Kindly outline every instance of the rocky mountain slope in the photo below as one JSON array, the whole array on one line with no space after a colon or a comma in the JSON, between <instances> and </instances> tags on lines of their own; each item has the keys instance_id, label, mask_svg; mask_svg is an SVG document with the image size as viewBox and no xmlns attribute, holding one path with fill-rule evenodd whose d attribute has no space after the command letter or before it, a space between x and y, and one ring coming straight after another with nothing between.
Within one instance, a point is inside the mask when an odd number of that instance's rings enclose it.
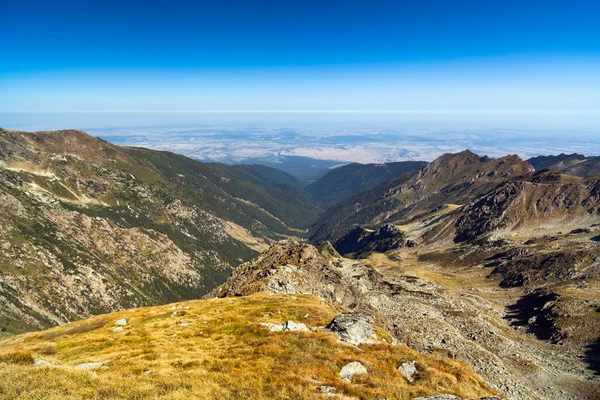
<instances>
[{"instance_id":1,"label":"rocky mountain slope","mask_svg":"<svg viewBox=\"0 0 600 400\"><path fill-rule=\"evenodd\" d=\"M516 156L508 156L497 159L479 156L469 151L456 154L445 154L419 170L379 185L373 189L345 200L328 209L314 224L309 231L309 237L314 242L328 240L334 243L355 227L360 226L370 227L385 223L403 223L421 214L434 211L446 204L465 204L485 193L509 178L519 176L533 171L533 167Z\"/></svg>"},{"instance_id":2,"label":"rocky mountain slope","mask_svg":"<svg viewBox=\"0 0 600 400\"><path fill-rule=\"evenodd\" d=\"M412 172L425 166L427 162L411 161L380 164L364 164L354 163L335 168L306 187L307 192L320 204L325 208L327 208L347 198L371 189L381 183L401 176L406 173Z\"/></svg>"},{"instance_id":3,"label":"rocky mountain slope","mask_svg":"<svg viewBox=\"0 0 600 400\"><path fill-rule=\"evenodd\" d=\"M403 249L363 260L351 260L340 257L331 246L325 244L318 247L286 241L275 244L254 260L240 266L226 283L211 294L222 297L246 295L262 292L275 294L300 295L312 294L353 310L370 312L391 333L394 343L405 344L418 351L465 361L488 382L508 399L594 399L600 382L594 375L593 364L582 362L581 344L576 341L551 344L533 339L515 323L516 311L521 304L508 305L501 302L517 297L516 293L498 286L497 274L486 278L485 268L470 265L469 255L474 250L458 247L453 252L447 249L427 252L411 249ZM488 248L475 256L482 258L499 250ZM550 297L536 304L540 308L554 299ZM580 317L583 310L576 311L572 311Z\"/></svg>"},{"instance_id":4,"label":"rocky mountain slope","mask_svg":"<svg viewBox=\"0 0 600 400\"><path fill-rule=\"evenodd\" d=\"M540 156L529 159L528 162L533 165L535 169L539 171L545 169L549 169L564 174L585 177L596 175L600 175L600 157L587 157L581 154L574 153L572 154L563 154L565 153L555 156Z\"/></svg>"},{"instance_id":5,"label":"rocky mountain slope","mask_svg":"<svg viewBox=\"0 0 600 400\"><path fill-rule=\"evenodd\" d=\"M581 178L563 175L549 171L543 171L538 173L525 175L508 180L466 205L431 220L429 226L423 229L419 240L429 243L451 239L456 243L486 237L508 237L540 231L550 234L589 226L600 222L600 180L591 178Z\"/></svg>"},{"instance_id":6,"label":"rocky mountain slope","mask_svg":"<svg viewBox=\"0 0 600 400\"><path fill-rule=\"evenodd\" d=\"M91 315L119 309L199 297L226 279L233 266L254 256L271 241L297 234L320 212L295 178L280 171L262 166L227 166L219 164L205 164L171 153L116 146L78 131L19 132L2 129L0 133L0 287L0 329L4 332L15 332L52 325Z\"/></svg>"}]
</instances>

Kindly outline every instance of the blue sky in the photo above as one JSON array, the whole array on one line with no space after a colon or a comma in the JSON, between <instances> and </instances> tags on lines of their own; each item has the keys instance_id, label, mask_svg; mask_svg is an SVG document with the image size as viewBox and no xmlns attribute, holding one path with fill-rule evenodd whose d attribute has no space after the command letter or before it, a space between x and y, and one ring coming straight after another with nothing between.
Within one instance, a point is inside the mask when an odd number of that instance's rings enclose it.
<instances>
[{"instance_id":1,"label":"blue sky","mask_svg":"<svg viewBox=\"0 0 600 400\"><path fill-rule=\"evenodd\" d=\"M596 1L480 1L380 1L376 0L358 1L194 1L49 1L1 0L2 30L0 41L0 111L285 111L424 111L572 113L596 113L600 108L600 3Z\"/></svg>"}]
</instances>

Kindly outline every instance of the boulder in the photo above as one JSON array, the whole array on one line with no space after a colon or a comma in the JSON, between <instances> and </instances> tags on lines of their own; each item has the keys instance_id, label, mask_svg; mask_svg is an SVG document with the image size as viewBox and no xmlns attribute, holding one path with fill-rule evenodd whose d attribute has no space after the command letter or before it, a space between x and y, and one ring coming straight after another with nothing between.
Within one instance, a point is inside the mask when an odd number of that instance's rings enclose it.
<instances>
[{"instance_id":1,"label":"boulder","mask_svg":"<svg viewBox=\"0 0 600 400\"><path fill-rule=\"evenodd\" d=\"M125 318L121 318L123 319L120 319L116 321L115 321L114 325L119 326L126 326L127 324L127 320Z\"/></svg>"},{"instance_id":2,"label":"boulder","mask_svg":"<svg viewBox=\"0 0 600 400\"><path fill-rule=\"evenodd\" d=\"M412 361L401 364L398 368L398 370L408 382L414 382L415 378L415 376L417 373L416 363L415 361Z\"/></svg>"},{"instance_id":3,"label":"boulder","mask_svg":"<svg viewBox=\"0 0 600 400\"><path fill-rule=\"evenodd\" d=\"M355 361L347 364L342 368L339 374L341 377L342 381L348 382L352 381L353 376L361 374L364 374L368 372L366 368L359 362Z\"/></svg>"},{"instance_id":4,"label":"boulder","mask_svg":"<svg viewBox=\"0 0 600 400\"><path fill-rule=\"evenodd\" d=\"M370 343L374 342L370 339L373 334L373 326L374 318L370 313L360 312L350 312L339 314L324 328L323 332L328 333L333 333L338 336L340 341L356 345L364 343Z\"/></svg>"}]
</instances>

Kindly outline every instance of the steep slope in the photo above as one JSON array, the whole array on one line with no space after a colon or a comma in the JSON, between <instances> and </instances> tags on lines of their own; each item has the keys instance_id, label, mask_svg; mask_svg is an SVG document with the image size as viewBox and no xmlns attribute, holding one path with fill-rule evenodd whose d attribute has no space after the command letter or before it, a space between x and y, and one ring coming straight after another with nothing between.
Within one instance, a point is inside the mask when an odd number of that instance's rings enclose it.
<instances>
[{"instance_id":1,"label":"steep slope","mask_svg":"<svg viewBox=\"0 0 600 400\"><path fill-rule=\"evenodd\" d=\"M509 179L465 205L448 210L405 228L412 231L409 235L410 239L420 243L440 246L452 242L461 242L478 239L507 238L530 235L537 232L543 232L548 235L580 228L584 228L600 222L600 183L598 179L569 176L546 170Z\"/></svg>"},{"instance_id":2,"label":"steep slope","mask_svg":"<svg viewBox=\"0 0 600 400\"><path fill-rule=\"evenodd\" d=\"M223 281L233 265L249 259L273 240L300 232L293 227L303 227L319 210L297 186L297 180L279 171L265 167L244 166L228 167L218 164L203 164L179 155L138 148L119 147L77 131L19 132L1 129L0 134L0 225L0 320L3 331L15 332L52 325L95 314L119 309L198 297Z\"/></svg>"},{"instance_id":3,"label":"steep slope","mask_svg":"<svg viewBox=\"0 0 600 400\"><path fill-rule=\"evenodd\" d=\"M532 166L516 156L508 156L497 159L491 159L487 157L480 157L469 151L456 154L445 154L419 170L384 183L367 192L355 196L341 202L331 208L318 219L309 230L309 239L314 242L328 240L334 243L341 238L356 226L375 226L385 223L404 223L417 216L433 212L447 204L465 204L487 192L500 183L509 178L525 174L533 170Z\"/></svg>"},{"instance_id":4,"label":"steep slope","mask_svg":"<svg viewBox=\"0 0 600 400\"><path fill-rule=\"evenodd\" d=\"M417 161L406 161L381 164L364 164L354 163L332 169L331 171L306 187L306 191L320 204L325 208L327 208L345 199L360 193L371 189L381 183L401 176L406 173L412 172L425 166L428 163Z\"/></svg>"},{"instance_id":5,"label":"steep slope","mask_svg":"<svg viewBox=\"0 0 600 400\"><path fill-rule=\"evenodd\" d=\"M410 399L420 396L447 393L472 398L495 394L493 390L467 366L462 362L419 353L404 346L394 346L388 343L349 345L338 341L337 336L320 332L334 318L339 307L324 302L316 296L304 295L287 296L258 294L253 296L184 302L165 306L122 311L64 325L50 330L22 335L0 342L0 397L15 399L184 399L321 399L325 397L373 399L383 398ZM306 325L304 331L271 332L265 325L281 323L287 319ZM368 371L345 382L340 375L341 368L352 362L360 362ZM406 362L415 362L418 371L411 383L396 368ZM377 326L378 333L385 336L385 332Z\"/></svg>"},{"instance_id":6,"label":"steep slope","mask_svg":"<svg viewBox=\"0 0 600 400\"><path fill-rule=\"evenodd\" d=\"M565 154L563 153L557 156L542 156L534 157L528 160L534 167L538 171L545 169L548 169L569 175L584 177L595 175L600 175L600 157L587 157L581 154Z\"/></svg>"},{"instance_id":7,"label":"steep slope","mask_svg":"<svg viewBox=\"0 0 600 400\"><path fill-rule=\"evenodd\" d=\"M455 241L459 242L476 238L484 234L499 231L519 232L537 230L543 230L548 233L577 228L600 222L600 180L593 179L574 178L551 172L544 172L515 179L506 182L457 212L460 216L456 224L457 232Z\"/></svg>"}]
</instances>

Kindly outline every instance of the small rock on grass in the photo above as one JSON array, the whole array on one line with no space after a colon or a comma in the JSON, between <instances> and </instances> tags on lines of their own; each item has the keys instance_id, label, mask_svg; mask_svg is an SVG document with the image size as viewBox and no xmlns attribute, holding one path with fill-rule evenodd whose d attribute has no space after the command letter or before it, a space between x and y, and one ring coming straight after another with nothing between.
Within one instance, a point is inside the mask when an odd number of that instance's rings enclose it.
<instances>
[{"instance_id":1,"label":"small rock on grass","mask_svg":"<svg viewBox=\"0 0 600 400\"><path fill-rule=\"evenodd\" d=\"M55 365L45 360L41 359L35 359L34 362L34 366L42 367L46 366L50 367Z\"/></svg>"},{"instance_id":2,"label":"small rock on grass","mask_svg":"<svg viewBox=\"0 0 600 400\"><path fill-rule=\"evenodd\" d=\"M79 364L75 366L76 369L87 370L92 370L100 367L106 364L105 362L88 362L90 363L85 363Z\"/></svg>"},{"instance_id":3,"label":"small rock on grass","mask_svg":"<svg viewBox=\"0 0 600 400\"><path fill-rule=\"evenodd\" d=\"M302 331L307 332L309 331L305 324L301 323L296 323L293 321L289 320L283 323L283 330L285 331L289 330L290 331Z\"/></svg>"},{"instance_id":4,"label":"small rock on grass","mask_svg":"<svg viewBox=\"0 0 600 400\"><path fill-rule=\"evenodd\" d=\"M364 374L368 372L366 368L359 362L355 361L347 364L342 368L339 374L341 377L342 381L348 382L352 381L353 376L361 374Z\"/></svg>"},{"instance_id":5,"label":"small rock on grass","mask_svg":"<svg viewBox=\"0 0 600 400\"><path fill-rule=\"evenodd\" d=\"M118 320L113 323L117 326L126 326L127 324L127 320L124 318Z\"/></svg>"},{"instance_id":6,"label":"small rock on grass","mask_svg":"<svg viewBox=\"0 0 600 400\"><path fill-rule=\"evenodd\" d=\"M309 330L305 324L300 323L296 323L293 321L286 321L282 324L266 323L261 323L261 325L267 327L271 331L298 331L309 332Z\"/></svg>"},{"instance_id":7,"label":"small rock on grass","mask_svg":"<svg viewBox=\"0 0 600 400\"><path fill-rule=\"evenodd\" d=\"M415 376L417 373L416 363L415 361L412 361L401 364L398 368L398 370L408 382L414 382L415 378Z\"/></svg>"}]
</instances>

